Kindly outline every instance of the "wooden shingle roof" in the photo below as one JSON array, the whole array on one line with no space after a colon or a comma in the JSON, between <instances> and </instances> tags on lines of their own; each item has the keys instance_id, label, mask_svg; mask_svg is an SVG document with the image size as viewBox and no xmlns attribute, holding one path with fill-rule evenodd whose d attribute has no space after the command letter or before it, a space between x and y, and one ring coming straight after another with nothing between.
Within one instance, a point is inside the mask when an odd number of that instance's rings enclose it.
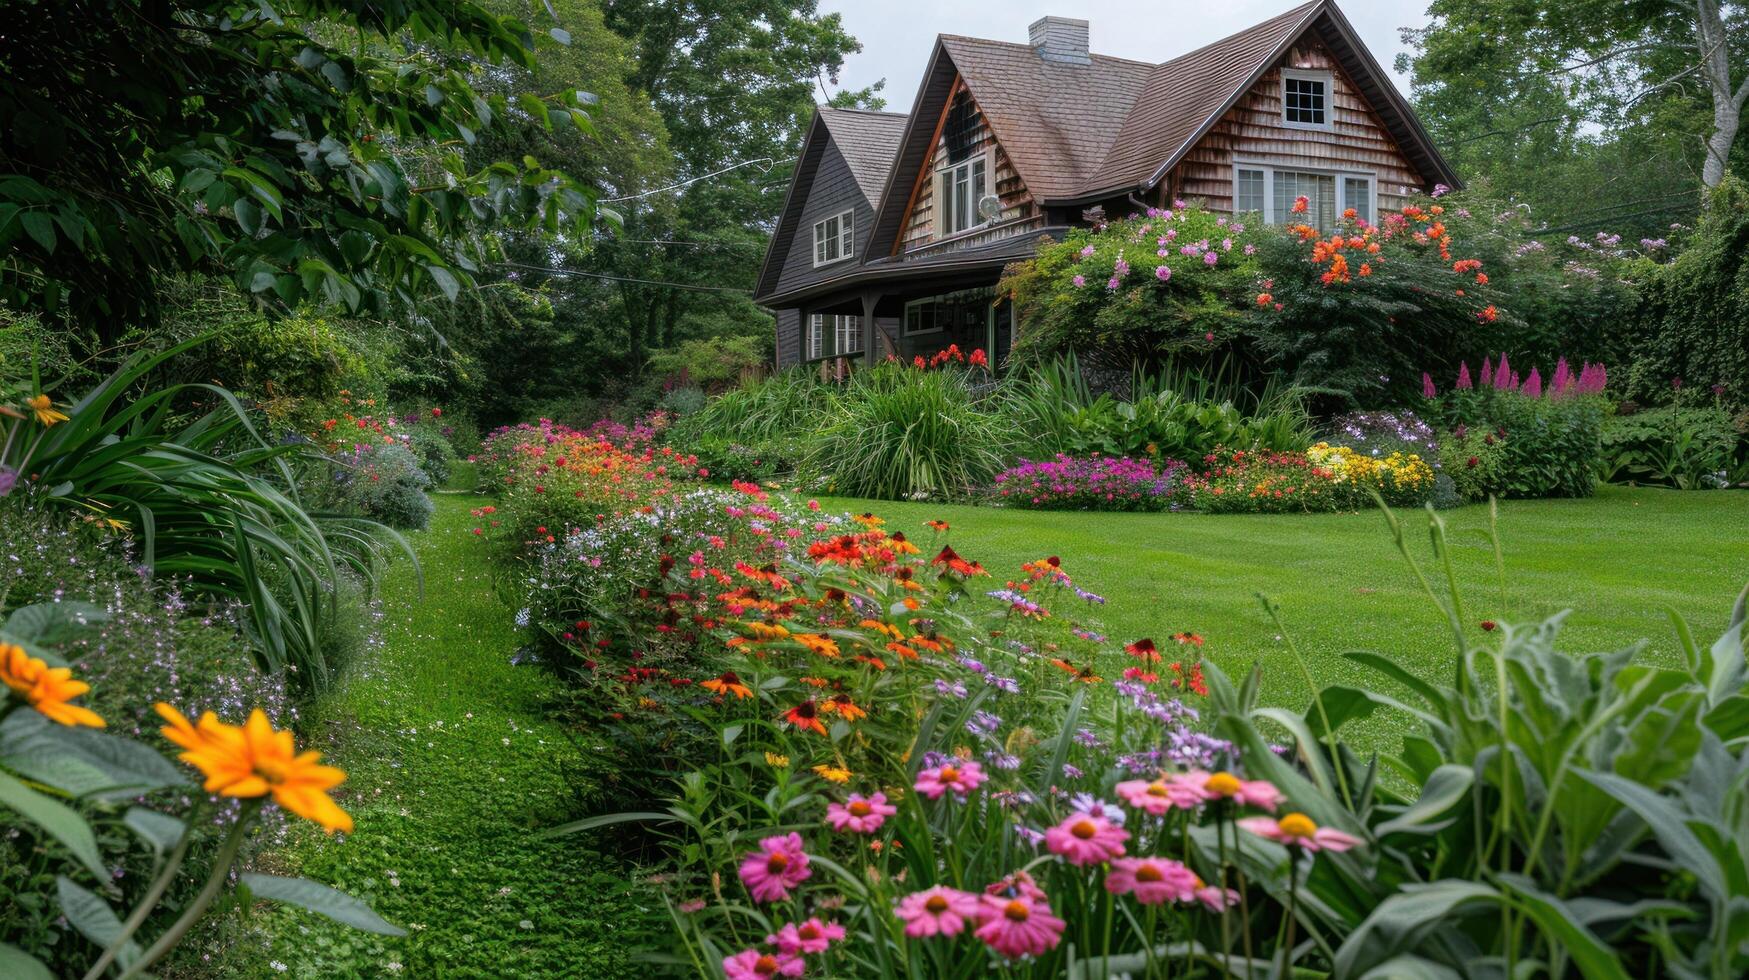
<instances>
[{"instance_id":1,"label":"wooden shingle roof","mask_svg":"<svg viewBox=\"0 0 1749 980\"><path fill-rule=\"evenodd\" d=\"M878 202L908 121L908 115L868 110L820 107L820 117L850 167L859 187L871 205Z\"/></svg>"}]
</instances>

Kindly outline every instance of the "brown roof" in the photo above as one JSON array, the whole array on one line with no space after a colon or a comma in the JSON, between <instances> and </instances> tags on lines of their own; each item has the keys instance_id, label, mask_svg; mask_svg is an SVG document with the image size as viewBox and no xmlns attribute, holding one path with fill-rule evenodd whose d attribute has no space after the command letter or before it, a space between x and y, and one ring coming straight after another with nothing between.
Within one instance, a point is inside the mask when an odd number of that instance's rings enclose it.
<instances>
[{"instance_id":1,"label":"brown roof","mask_svg":"<svg viewBox=\"0 0 1749 980\"><path fill-rule=\"evenodd\" d=\"M820 117L850 168L862 192L871 205L877 204L907 124L909 117L903 114L857 109L820 107Z\"/></svg>"},{"instance_id":2,"label":"brown roof","mask_svg":"<svg viewBox=\"0 0 1749 980\"><path fill-rule=\"evenodd\" d=\"M1096 169L1088 169L1077 194L1153 183L1160 166L1195 137L1201 129L1222 115L1231 99L1246 90L1256 74L1269 66L1284 47L1300 34L1322 2L1314 0L1250 28L1173 59L1154 68L1128 116L1108 143L1109 151Z\"/></svg>"},{"instance_id":3,"label":"brown roof","mask_svg":"<svg viewBox=\"0 0 1749 980\"><path fill-rule=\"evenodd\" d=\"M1069 198L1079 193L1088 176L1095 172L1154 67L1148 63L1094 54L1090 65L1068 64L1042 59L1030 45L946 35L939 40L1035 199Z\"/></svg>"}]
</instances>

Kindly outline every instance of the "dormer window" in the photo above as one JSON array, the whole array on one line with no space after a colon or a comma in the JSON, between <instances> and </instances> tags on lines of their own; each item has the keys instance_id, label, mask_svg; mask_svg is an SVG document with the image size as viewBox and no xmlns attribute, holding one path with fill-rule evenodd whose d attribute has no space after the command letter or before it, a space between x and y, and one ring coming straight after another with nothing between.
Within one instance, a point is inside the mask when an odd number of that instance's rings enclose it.
<instances>
[{"instance_id":1,"label":"dormer window","mask_svg":"<svg viewBox=\"0 0 1749 980\"><path fill-rule=\"evenodd\" d=\"M1282 72L1282 86L1283 122L1291 128L1331 129L1329 103L1333 76L1328 72L1287 69Z\"/></svg>"},{"instance_id":2,"label":"dormer window","mask_svg":"<svg viewBox=\"0 0 1749 980\"><path fill-rule=\"evenodd\" d=\"M939 212L938 237L947 237L970 229L983 222L977 212L979 201L989 193L987 178L987 160L981 154L956 165L949 165L937 171Z\"/></svg>"},{"instance_id":3,"label":"dormer window","mask_svg":"<svg viewBox=\"0 0 1749 980\"><path fill-rule=\"evenodd\" d=\"M814 266L821 266L852 258L854 254L854 211L846 210L814 224Z\"/></svg>"}]
</instances>

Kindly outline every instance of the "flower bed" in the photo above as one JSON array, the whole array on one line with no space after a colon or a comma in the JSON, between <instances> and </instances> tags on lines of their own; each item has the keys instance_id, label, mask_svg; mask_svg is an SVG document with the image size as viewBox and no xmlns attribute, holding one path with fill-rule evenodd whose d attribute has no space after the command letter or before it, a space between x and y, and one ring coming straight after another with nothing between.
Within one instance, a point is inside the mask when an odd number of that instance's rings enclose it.
<instances>
[{"instance_id":1,"label":"flower bed","mask_svg":"<svg viewBox=\"0 0 1749 980\"><path fill-rule=\"evenodd\" d=\"M1173 485L1184 464L1176 460L1166 460L1162 465L1126 457L1075 457L1060 453L1054 460L1023 461L997 475L992 494L1002 502L1014 507L1050 509L1117 510L1157 510L1169 507Z\"/></svg>"}]
</instances>

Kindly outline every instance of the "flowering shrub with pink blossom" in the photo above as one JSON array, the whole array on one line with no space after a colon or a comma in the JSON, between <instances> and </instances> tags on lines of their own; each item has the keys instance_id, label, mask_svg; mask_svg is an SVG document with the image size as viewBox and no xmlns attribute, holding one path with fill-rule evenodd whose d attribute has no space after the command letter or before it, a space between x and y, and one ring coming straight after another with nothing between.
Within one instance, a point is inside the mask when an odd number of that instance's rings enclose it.
<instances>
[{"instance_id":1,"label":"flowering shrub with pink blossom","mask_svg":"<svg viewBox=\"0 0 1749 980\"><path fill-rule=\"evenodd\" d=\"M997 475L991 492L996 499L1010 506L1043 509L1116 510L1160 510L1169 508L1174 480L1185 467L1179 460L1166 460L1161 463L1127 457L1077 457L1061 454L1051 460L1024 460Z\"/></svg>"}]
</instances>

